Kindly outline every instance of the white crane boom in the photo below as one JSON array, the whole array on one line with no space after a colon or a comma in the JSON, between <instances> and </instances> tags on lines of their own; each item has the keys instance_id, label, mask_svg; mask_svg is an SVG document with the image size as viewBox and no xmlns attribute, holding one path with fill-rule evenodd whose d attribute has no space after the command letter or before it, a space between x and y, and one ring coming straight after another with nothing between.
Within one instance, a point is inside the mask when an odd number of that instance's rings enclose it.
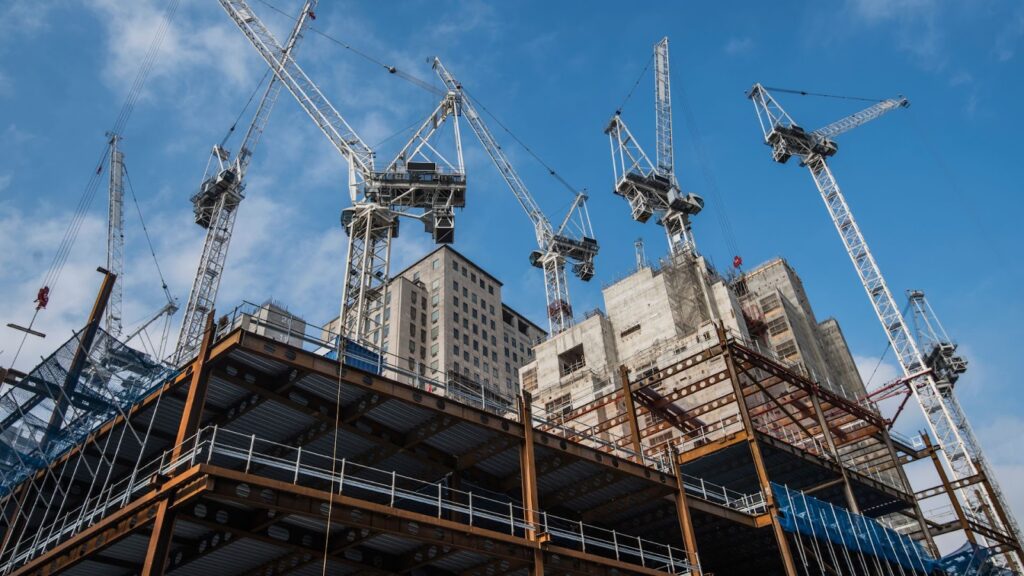
<instances>
[{"instance_id":1,"label":"white crane boom","mask_svg":"<svg viewBox=\"0 0 1024 576\"><path fill-rule=\"evenodd\" d=\"M656 123L656 159L659 172L674 181L674 156L669 56L668 43L668 37L665 37L654 46L655 109Z\"/></svg>"},{"instance_id":2,"label":"white crane boom","mask_svg":"<svg viewBox=\"0 0 1024 576\"><path fill-rule=\"evenodd\" d=\"M199 192L192 197L196 222L207 230L198 268L186 307L176 348L171 361L179 366L190 358L201 341L207 315L214 307L221 277L224 269L238 207L244 197L244 177L254 150L268 122L270 113L280 92L280 85L276 76L272 75L233 162L228 152L219 146L214 147L212 157L218 167L214 174L206 174ZM316 4L316 0L306 0L283 50L289 54L295 47L304 27Z\"/></svg>"},{"instance_id":3,"label":"white crane boom","mask_svg":"<svg viewBox=\"0 0 1024 576\"><path fill-rule=\"evenodd\" d=\"M454 208L464 206L466 184L457 119L454 121L455 161L448 161L429 140L449 117L455 117L455 97L446 93L441 102L384 171L374 169L375 155L291 56L286 45L284 49L244 0L219 0L220 4L271 68L276 78L284 85L349 165L349 195L353 205L342 210L341 222L349 237L342 301L341 330L346 337L370 345L379 344L388 290L391 242L398 233L398 216L420 219L437 243L448 243L454 240ZM422 214L412 214L408 209L424 210Z\"/></svg>"},{"instance_id":4,"label":"white crane boom","mask_svg":"<svg viewBox=\"0 0 1024 576\"><path fill-rule=\"evenodd\" d=\"M109 153L108 224L106 269L116 277L107 305L105 323L107 333L114 338L119 338L122 332L123 275L124 269L124 217L123 213L124 185L124 171L123 154L119 149L120 134L109 133Z\"/></svg>"},{"instance_id":5,"label":"white crane boom","mask_svg":"<svg viewBox=\"0 0 1024 576\"><path fill-rule=\"evenodd\" d=\"M615 193L626 199L630 206L632 219L642 223L647 221L656 213L659 217L657 222L665 228L670 251L674 255L696 255L695 241L690 226L690 217L699 213L703 208L703 199L695 194L681 192L674 168L674 151L668 38L666 37L654 45L656 155L653 164L628 127L618 110L604 129L610 140Z\"/></svg>"},{"instance_id":6,"label":"white crane boom","mask_svg":"<svg viewBox=\"0 0 1024 576\"><path fill-rule=\"evenodd\" d=\"M358 179L364 179L373 172L374 153L358 135L285 49L280 44L244 0L219 0L220 4L271 68L276 78L281 81L304 110L343 157L348 161L350 168L350 197L354 203L357 199L359 191L357 184Z\"/></svg>"},{"instance_id":7,"label":"white crane boom","mask_svg":"<svg viewBox=\"0 0 1024 576\"><path fill-rule=\"evenodd\" d=\"M586 206L587 195L581 191L577 193L565 217L556 230L528 189L459 82L448 72L439 59L434 58L434 68L450 94L457 94L459 108L517 200L533 225L538 247L530 256L531 264L544 270L547 307L550 333L554 335L572 326L573 317L565 268L568 261L573 261L573 274L585 281L592 279L594 272L594 259L598 251L598 245L594 237ZM565 231L575 215L580 234L571 236Z\"/></svg>"},{"instance_id":8,"label":"white crane boom","mask_svg":"<svg viewBox=\"0 0 1024 576\"><path fill-rule=\"evenodd\" d=\"M910 388L920 405L955 483L982 474L991 490L987 491L976 485L958 489L957 497L985 523L1004 533L1021 550L1020 533L965 414L948 381L939 381L911 333L826 161L837 149L836 144L821 134L838 134L878 117L891 110L909 105L904 98L885 101L815 132L807 133L795 122L761 84L755 84L748 95L753 102L762 127L765 143L772 147L773 159L782 164L795 155L808 168L897 357Z\"/></svg>"}]
</instances>

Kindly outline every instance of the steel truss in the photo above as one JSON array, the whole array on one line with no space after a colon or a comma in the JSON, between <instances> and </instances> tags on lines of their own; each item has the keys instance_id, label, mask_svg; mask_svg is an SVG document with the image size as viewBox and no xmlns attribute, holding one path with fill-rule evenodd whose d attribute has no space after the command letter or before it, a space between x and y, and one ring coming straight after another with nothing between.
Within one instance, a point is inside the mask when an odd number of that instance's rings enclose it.
<instances>
[{"instance_id":1,"label":"steel truss","mask_svg":"<svg viewBox=\"0 0 1024 576\"><path fill-rule=\"evenodd\" d=\"M1020 532L969 422L948 380L940 380L928 364L902 315L835 178L827 164L826 157L836 153L837 145L829 139L909 103L905 98L886 100L810 134L799 127L762 85L756 84L748 95L753 100L766 143L772 147L773 159L781 163L796 155L808 169L897 357L908 383L927 420L932 434L936 439L955 482L982 473L988 478L989 492L978 488L957 490L957 495L973 513L986 518L988 524L1013 537L1021 550Z\"/></svg>"}]
</instances>

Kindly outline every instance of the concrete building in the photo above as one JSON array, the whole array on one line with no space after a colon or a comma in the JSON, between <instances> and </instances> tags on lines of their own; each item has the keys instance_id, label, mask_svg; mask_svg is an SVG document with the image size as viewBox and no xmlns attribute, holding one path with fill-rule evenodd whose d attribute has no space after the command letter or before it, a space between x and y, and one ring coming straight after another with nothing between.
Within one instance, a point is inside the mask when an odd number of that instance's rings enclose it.
<instances>
[{"instance_id":1,"label":"concrete building","mask_svg":"<svg viewBox=\"0 0 1024 576\"><path fill-rule=\"evenodd\" d=\"M371 342L384 352L390 363L410 372L455 386L461 386L474 393L482 386L487 394L510 405L519 391L519 368L533 359L533 346L545 336L545 331L501 301L502 282L447 245L439 247L393 276L389 286L380 341ZM337 318L324 328L336 332Z\"/></svg>"},{"instance_id":2,"label":"concrete building","mask_svg":"<svg viewBox=\"0 0 1024 576\"><path fill-rule=\"evenodd\" d=\"M683 257L664 262L658 267L647 266L605 287L602 292L607 313L594 313L569 329L537 345L535 349L536 359L521 370L523 389L533 394L535 408L554 414L569 414L576 408L617 389L621 380L619 366L625 366L635 379L671 356L693 351L719 320L723 321L729 331L744 338L748 337L740 303L734 298L726 282L711 270L703 258ZM605 406L583 419L595 425L621 411L621 407ZM609 438L623 436L626 431L621 424L606 431Z\"/></svg>"},{"instance_id":3,"label":"concrete building","mask_svg":"<svg viewBox=\"0 0 1024 576\"><path fill-rule=\"evenodd\" d=\"M818 323L799 276L786 260L777 258L758 266L734 281L732 287L738 297L754 337L759 343L767 346L783 362L833 391L848 397L858 397L864 394L864 387L837 321L833 318Z\"/></svg>"},{"instance_id":4,"label":"concrete building","mask_svg":"<svg viewBox=\"0 0 1024 576\"><path fill-rule=\"evenodd\" d=\"M719 321L731 336L776 357L790 368L850 398L863 394L863 386L838 324L833 318L818 324L799 275L783 259L775 259L730 282L720 278L700 256L676 258L655 267L645 266L602 289L606 313L594 313L570 329L536 345L536 359L521 370L523 388L533 395L535 408L600 430L610 442L629 436L621 402L604 404L585 414L577 413L578 409L620 389L623 366L634 381L713 345ZM653 456L661 452L668 441L685 441L680 431L647 412L639 424L649 431L644 450ZM738 413L713 410L690 422L699 427L736 426ZM686 382L697 381L722 368L712 363L689 373ZM674 392L652 387L649 400L654 403ZM690 396L695 406L711 400L698 391Z\"/></svg>"}]
</instances>

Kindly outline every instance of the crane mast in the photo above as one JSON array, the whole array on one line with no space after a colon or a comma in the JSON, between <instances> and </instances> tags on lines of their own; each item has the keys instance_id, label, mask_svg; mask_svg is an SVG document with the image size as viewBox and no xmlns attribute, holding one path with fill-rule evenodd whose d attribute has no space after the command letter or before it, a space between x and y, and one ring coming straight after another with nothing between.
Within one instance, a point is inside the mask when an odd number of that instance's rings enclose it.
<instances>
[{"instance_id":1,"label":"crane mast","mask_svg":"<svg viewBox=\"0 0 1024 576\"><path fill-rule=\"evenodd\" d=\"M219 0L223 8L270 67L277 79L284 85L348 164L348 190L352 205L341 212L341 223L349 238L343 287L341 325L343 334L350 339L369 344L379 344L388 287L391 243L399 232L399 216L420 220L438 244L454 241L454 208L464 207L466 183L454 97L448 93L385 170L374 169L375 153L360 137L255 14L245 0ZM448 118L453 118L456 156L450 160L429 142Z\"/></svg>"},{"instance_id":2,"label":"crane mast","mask_svg":"<svg viewBox=\"0 0 1024 576\"><path fill-rule=\"evenodd\" d=\"M773 159L782 164L794 155L807 167L824 202L897 357L909 387L923 411L955 484L961 486L956 495L976 517L971 520L991 526L1005 534L1020 554L1022 540L1016 523L966 416L952 390L952 383L926 359L906 323L826 160L838 150L831 138L896 109L908 106L908 101L902 97L884 101L814 132L807 132L795 123L764 86L756 83L747 96L754 102L766 144L771 146ZM1007 554L1007 562L1014 562Z\"/></svg>"},{"instance_id":3,"label":"crane mast","mask_svg":"<svg viewBox=\"0 0 1024 576\"><path fill-rule=\"evenodd\" d=\"M703 210L704 200L696 194L681 192L674 170L674 155L668 38L666 37L654 45L656 155L653 163L629 129L618 110L604 130L609 136L615 185L614 192L626 199L630 206L632 219L642 223L647 222L654 215L658 214L658 221L665 229L671 255L696 255L695 241L691 230L690 217Z\"/></svg>"},{"instance_id":4,"label":"crane mast","mask_svg":"<svg viewBox=\"0 0 1024 576\"><path fill-rule=\"evenodd\" d=\"M123 213L124 171L123 153L119 149L120 134L109 133L110 160L109 165L107 256L106 269L113 274L116 279L111 289L105 316L105 325L107 333L114 338L120 337L122 330L123 273L124 269L124 217Z\"/></svg>"},{"instance_id":5,"label":"crane mast","mask_svg":"<svg viewBox=\"0 0 1024 576\"><path fill-rule=\"evenodd\" d=\"M280 85L275 76L271 77L234 160L222 146L214 146L211 156L211 166L215 166L215 172L206 174L198 192L191 198L196 223L207 230L198 268L186 307L172 364L179 365L188 360L194 353L201 340L207 314L213 309L225 265L238 207L244 198L244 177L254 150L269 120L269 116L280 92ZM293 28L287 44L281 50L291 52L301 36L303 27L316 4L316 0L306 0Z\"/></svg>"},{"instance_id":6,"label":"crane mast","mask_svg":"<svg viewBox=\"0 0 1024 576\"><path fill-rule=\"evenodd\" d=\"M594 276L594 260L599 248L594 236L586 206L587 195L581 192L577 193L566 215L556 229L533 197L467 94L462 90L462 86L448 71L439 59L434 58L434 69L450 93L457 94L459 109L494 163L502 177L533 225L538 248L530 254L530 264L543 270L545 281L546 303L550 335L560 333L573 325L573 317L567 280L566 265L572 261L574 275L587 282ZM566 231L570 223L575 223L580 231L579 235L571 235Z\"/></svg>"}]
</instances>

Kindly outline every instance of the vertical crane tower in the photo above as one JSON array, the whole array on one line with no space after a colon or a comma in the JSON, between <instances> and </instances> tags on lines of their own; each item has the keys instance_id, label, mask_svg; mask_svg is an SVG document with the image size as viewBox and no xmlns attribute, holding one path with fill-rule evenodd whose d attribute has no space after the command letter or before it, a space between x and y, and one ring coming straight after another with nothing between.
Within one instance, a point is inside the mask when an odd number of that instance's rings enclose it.
<instances>
[{"instance_id":1,"label":"vertical crane tower","mask_svg":"<svg viewBox=\"0 0 1024 576\"><path fill-rule=\"evenodd\" d=\"M454 208L464 207L466 183L454 94L446 94L385 170L375 169L375 153L359 136L293 58L288 45L282 46L244 0L219 0L222 7L270 67L275 77L292 95L347 163L349 195L352 205L342 210L341 223L349 237L342 301L341 325L344 336L355 341L371 344L379 343L388 286L391 242L399 233L399 216L419 220L438 244L454 241ZM449 118L453 118L454 156L449 160L431 140Z\"/></svg>"},{"instance_id":2,"label":"vertical crane tower","mask_svg":"<svg viewBox=\"0 0 1024 576\"><path fill-rule=\"evenodd\" d=\"M647 222L653 215L658 215L658 223L665 227L671 255L696 254L696 248L690 225L690 217L699 213L704 207L704 200L696 194L681 192L674 168L674 154L668 37L655 44L654 53L656 148L655 162L651 161L629 129L621 115L621 110L616 112L605 129L609 137L615 183L614 192L626 199L630 206L632 219L642 223Z\"/></svg>"},{"instance_id":3,"label":"vertical crane tower","mask_svg":"<svg viewBox=\"0 0 1024 576\"><path fill-rule=\"evenodd\" d=\"M530 263L544 272L549 333L553 335L562 332L574 324L565 267L569 261L573 263L572 271L580 280L588 281L594 276L594 261L599 248L593 232L586 206L587 195L578 191L567 213L556 229L529 191L458 81L448 72L439 59L435 58L434 69L450 93L457 95L459 108L517 200L533 224L538 248L530 253ZM569 224L575 224L576 231L570 231Z\"/></svg>"},{"instance_id":4,"label":"vertical crane tower","mask_svg":"<svg viewBox=\"0 0 1024 576\"><path fill-rule=\"evenodd\" d=\"M186 307L176 349L172 361L176 366L186 362L195 352L201 340L206 317L214 308L220 281L225 265L238 207L244 198L244 178L255 148L266 126L272 109L280 92L280 85L275 76L271 77L237 153L234 158L220 145L213 147L209 166L215 168L211 174L209 167L198 192L191 198L196 223L207 230L198 268ZM303 28L316 5L316 0L306 0L286 45L281 49L286 55L292 51L301 37Z\"/></svg>"},{"instance_id":5,"label":"vertical crane tower","mask_svg":"<svg viewBox=\"0 0 1024 576\"><path fill-rule=\"evenodd\" d=\"M109 133L109 168L107 257L106 268L115 278L106 307L105 324L107 333L114 338L120 337L122 330L122 313L124 258L124 217L123 212L124 186L124 158L119 146L121 136L116 133Z\"/></svg>"},{"instance_id":6,"label":"vertical crane tower","mask_svg":"<svg viewBox=\"0 0 1024 576\"><path fill-rule=\"evenodd\" d=\"M951 374L958 375L966 365L951 371L939 366L931 355L926 357L907 325L826 160L838 150L834 137L879 117L890 111L908 106L909 102L903 97L885 100L813 132L808 132L795 123L764 86L756 83L747 95L754 104L766 144L771 147L773 160L783 164L795 155L808 169L825 204L901 366L907 385L921 407L952 476L951 480L958 488L955 495L974 515L985 518L983 522L1005 534L1012 543L1007 549L1016 549L1019 562L1022 541L1020 532L969 422L952 389ZM918 299L911 293L911 303L919 315L926 311L922 293ZM1007 554L1003 557L1012 564L1012 558Z\"/></svg>"}]
</instances>

